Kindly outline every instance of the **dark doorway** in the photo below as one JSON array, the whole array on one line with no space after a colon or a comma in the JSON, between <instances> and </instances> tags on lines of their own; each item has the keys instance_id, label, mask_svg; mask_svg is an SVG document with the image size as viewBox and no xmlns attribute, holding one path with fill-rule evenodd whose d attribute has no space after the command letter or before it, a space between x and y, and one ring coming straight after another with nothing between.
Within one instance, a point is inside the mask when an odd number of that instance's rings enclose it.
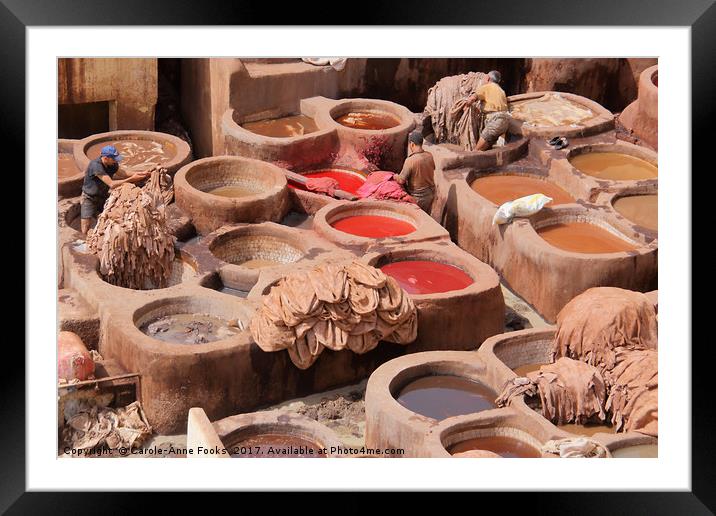
<instances>
[{"instance_id":1,"label":"dark doorway","mask_svg":"<svg viewBox=\"0 0 716 516\"><path fill-rule=\"evenodd\" d=\"M104 101L102 102L97 102L73 104L60 104L58 107L58 138L77 139L85 138L90 135L109 131L110 107L110 101Z\"/></svg>"}]
</instances>

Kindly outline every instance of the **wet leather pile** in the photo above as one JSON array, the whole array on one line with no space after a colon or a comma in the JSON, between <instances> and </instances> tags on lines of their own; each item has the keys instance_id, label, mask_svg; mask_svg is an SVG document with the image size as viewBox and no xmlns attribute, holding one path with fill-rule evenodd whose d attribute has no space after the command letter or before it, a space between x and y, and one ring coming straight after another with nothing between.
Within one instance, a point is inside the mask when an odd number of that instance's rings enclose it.
<instances>
[{"instance_id":1,"label":"wet leather pile","mask_svg":"<svg viewBox=\"0 0 716 516\"><path fill-rule=\"evenodd\" d=\"M63 429L63 443L73 449L80 449L85 450L93 448L97 449L105 447L112 449L124 447L128 450L140 445L147 436L151 435L152 431L144 416L140 403L136 401L124 407L115 409L95 404L88 400L82 400L78 403L66 406L65 411L66 423Z\"/></svg>"},{"instance_id":2,"label":"wet leather pile","mask_svg":"<svg viewBox=\"0 0 716 516\"><path fill-rule=\"evenodd\" d=\"M428 95L424 115L430 117L435 137L435 143L447 143L459 145L464 150L473 150L479 139L479 133L483 122L481 113L476 104L469 108L454 110L456 103L465 99L479 86L486 83L487 75L480 72L470 72L466 74L444 77L428 90Z\"/></svg>"},{"instance_id":3,"label":"wet leather pile","mask_svg":"<svg viewBox=\"0 0 716 516\"><path fill-rule=\"evenodd\" d=\"M172 264L175 257L174 238L167 224L165 209L166 203L173 197L173 189L170 178L161 169L153 171L145 185L141 188L127 182L112 190L94 229L90 230L87 237L88 248L99 257L100 265L100 274L109 283L130 289L161 288L166 287L171 274Z\"/></svg>"},{"instance_id":4,"label":"wet leather pile","mask_svg":"<svg viewBox=\"0 0 716 516\"><path fill-rule=\"evenodd\" d=\"M635 431L656 437L658 436L658 352L654 350L620 350L617 354L617 365L604 375L609 386L609 397L606 404L606 408L612 415L611 422L619 432L622 428L624 432Z\"/></svg>"},{"instance_id":5,"label":"wet leather pile","mask_svg":"<svg viewBox=\"0 0 716 516\"><path fill-rule=\"evenodd\" d=\"M546 365L522 378L515 378L507 382L496 401L499 406L505 406L516 396L540 396L543 416L557 424L575 422L579 424L611 422L617 431L634 431L658 437L658 343L656 311L645 295L638 292L608 287L597 287L586 291L569 302L557 316L557 329L552 351L556 362Z\"/></svg>"},{"instance_id":6,"label":"wet leather pile","mask_svg":"<svg viewBox=\"0 0 716 516\"><path fill-rule=\"evenodd\" d=\"M549 93L540 98L516 103L512 106L511 113L513 117L535 126L550 126L552 127L570 125L580 125L585 121L594 117L595 113L588 109L566 99L558 93Z\"/></svg>"},{"instance_id":7,"label":"wet leather pile","mask_svg":"<svg viewBox=\"0 0 716 516\"><path fill-rule=\"evenodd\" d=\"M571 300L558 314L553 353L555 358L565 356L581 360L602 370L610 370L615 366L617 350L622 348L634 350L657 349L657 325L656 312L653 305L643 293L611 287L596 287L588 290Z\"/></svg>"},{"instance_id":8,"label":"wet leather pile","mask_svg":"<svg viewBox=\"0 0 716 516\"><path fill-rule=\"evenodd\" d=\"M335 351L349 349L355 353L362 354L374 349L380 340L406 345L415 340L417 333L417 310L412 300L393 279L378 269L356 261L332 263L322 263L313 270L285 276L264 298L263 303L250 322L251 335L261 349L268 352L287 350L292 362L302 370L310 367L325 348Z\"/></svg>"}]
</instances>

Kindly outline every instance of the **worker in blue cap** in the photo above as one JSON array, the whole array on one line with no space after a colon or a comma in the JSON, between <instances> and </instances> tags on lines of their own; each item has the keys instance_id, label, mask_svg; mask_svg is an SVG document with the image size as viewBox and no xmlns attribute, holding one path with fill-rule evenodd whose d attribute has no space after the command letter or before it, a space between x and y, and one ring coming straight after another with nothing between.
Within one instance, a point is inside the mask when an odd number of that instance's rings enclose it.
<instances>
[{"instance_id":1,"label":"worker in blue cap","mask_svg":"<svg viewBox=\"0 0 716 516\"><path fill-rule=\"evenodd\" d=\"M129 174L123 169L118 168L122 158L115 146L107 145L102 148L100 156L90 161L85 172L80 203L81 229L83 235L87 233L98 216L102 211L109 194L109 190L115 188L124 183L137 183L147 178L151 174L150 170Z\"/></svg>"}]
</instances>

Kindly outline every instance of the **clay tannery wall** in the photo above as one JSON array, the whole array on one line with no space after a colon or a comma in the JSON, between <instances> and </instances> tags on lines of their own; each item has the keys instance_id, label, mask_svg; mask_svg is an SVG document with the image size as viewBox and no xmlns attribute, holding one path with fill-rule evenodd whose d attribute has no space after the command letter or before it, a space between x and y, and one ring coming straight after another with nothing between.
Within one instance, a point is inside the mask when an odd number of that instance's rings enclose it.
<instances>
[{"instance_id":1,"label":"clay tannery wall","mask_svg":"<svg viewBox=\"0 0 716 516\"><path fill-rule=\"evenodd\" d=\"M182 114L187 123L194 142L197 158L224 153L221 129L221 116L230 106L238 116L254 115L256 119L276 117L296 113L301 99L316 96L335 98L365 97L385 99L405 106L413 112L422 112L429 89L442 77L474 71L501 70L505 88L509 95L533 91L566 91L592 99L614 112L619 112L636 99L639 74L647 67L656 64L657 59L573 59L459 58L451 59L383 58L349 58L343 71L336 71L330 66L314 66L295 59L188 59L182 60Z\"/></svg>"},{"instance_id":2,"label":"clay tannery wall","mask_svg":"<svg viewBox=\"0 0 716 516\"><path fill-rule=\"evenodd\" d=\"M71 58L58 59L59 138L84 138L94 133L120 129L153 130L155 107L157 100L157 59Z\"/></svg>"}]
</instances>

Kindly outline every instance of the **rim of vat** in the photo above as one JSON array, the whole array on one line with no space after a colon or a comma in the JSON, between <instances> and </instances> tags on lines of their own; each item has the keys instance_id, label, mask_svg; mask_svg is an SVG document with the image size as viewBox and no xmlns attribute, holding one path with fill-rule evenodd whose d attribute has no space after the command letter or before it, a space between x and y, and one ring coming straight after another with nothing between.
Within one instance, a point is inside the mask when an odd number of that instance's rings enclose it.
<instances>
[{"instance_id":1,"label":"rim of vat","mask_svg":"<svg viewBox=\"0 0 716 516\"><path fill-rule=\"evenodd\" d=\"M271 433L302 438L329 450L325 457L334 456L330 451L331 447L338 447L343 448L343 444L334 432L324 425L304 416L279 410L273 410L234 415L216 421L212 424L224 446L231 446L233 442L253 436Z\"/></svg>"},{"instance_id":2,"label":"rim of vat","mask_svg":"<svg viewBox=\"0 0 716 516\"><path fill-rule=\"evenodd\" d=\"M379 99L359 98L352 99L342 99L336 100L334 104L328 108L323 119L331 126L342 131L351 131L365 136L376 135L398 134L413 129L415 122L413 114L405 107L399 104L389 101ZM384 129L373 130L371 129L362 129L345 126L339 123L336 118L342 116L353 109L371 113L385 113L397 117L399 122L396 126ZM317 116L317 119L322 117Z\"/></svg>"},{"instance_id":3,"label":"rim of vat","mask_svg":"<svg viewBox=\"0 0 716 516\"><path fill-rule=\"evenodd\" d=\"M185 141L171 134L153 131L135 130L118 130L102 133L94 134L77 141L74 148L75 161L80 169L86 168L90 160L89 156L86 153L90 146L106 141L115 140L142 140L158 142L163 144L167 143L173 145L176 151L174 156L161 165L169 171L175 170L189 162L191 158L191 149Z\"/></svg>"},{"instance_id":4,"label":"rim of vat","mask_svg":"<svg viewBox=\"0 0 716 516\"><path fill-rule=\"evenodd\" d=\"M120 325L122 332L126 337L130 337L133 344L144 348L148 351L164 354L192 354L216 351L248 345L253 341L248 326L254 310L253 305L240 298L226 300L226 296L218 292L203 292L199 294L182 292L174 295L151 300L131 310L129 314L131 324L122 324L112 317L113 322ZM185 344L169 342L156 339L146 334L139 329L140 325L148 321L152 314L161 315L157 312L164 306L187 302L208 301L212 306L211 310L205 310L201 312L226 320L233 318L240 318L244 324L245 330L229 337L199 344ZM196 309L188 308L186 312L172 310L172 314L185 313L198 313ZM165 315L171 315L168 311Z\"/></svg>"},{"instance_id":5,"label":"rim of vat","mask_svg":"<svg viewBox=\"0 0 716 516\"><path fill-rule=\"evenodd\" d=\"M277 118L283 118L289 116L303 115L313 119L319 129L313 132L301 135L285 137L277 137L262 135L251 131L242 127L241 123L248 123L246 122L237 122L237 118L249 117L252 115L238 115L234 108L230 108L225 111L222 117L222 125L226 136L230 136L244 142L251 142L259 144L263 142L275 146L289 146L294 143L312 139L333 134L336 129L330 126L326 127L319 122L319 116L304 113L299 107L297 115L285 115ZM265 118L254 121L270 120L275 118Z\"/></svg>"},{"instance_id":6,"label":"rim of vat","mask_svg":"<svg viewBox=\"0 0 716 516\"><path fill-rule=\"evenodd\" d=\"M465 177L465 181L472 192L487 202L498 208L500 206L480 194L480 193L471 188L472 182L485 177L496 176L523 176L549 183L561 189L568 195L573 198L573 202L554 205L557 206L563 206L569 204L575 204L578 199L571 193L561 185L554 178L550 177L548 172L543 172L538 169L531 171L526 171L502 170L498 169L496 170L471 170Z\"/></svg>"},{"instance_id":7,"label":"rim of vat","mask_svg":"<svg viewBox=\"0 0 716 516\"><path fill-rule=\"evenodd\" d=\"M566 204L547 211L542 211L530 217L516 220L517 225L515 229L524 233L524 245L532 246L540 244L546 246L553 253L561 254L575 258L592 259L616 259L628 256L647 254L655 250L653 245L640 242L629 237L602 218L592 210L577 210ZM590 224L608 232L634 247L634 250L603 253L584 253L566 250L552 245L539 235L538 229L565 222L581 222Z\"/></svg>"},{"instance_id":8,"label":"rim of vat","mask_svg":"<svg viewBox=\"0 0 716 516\"><path fill-rule=\"evenodd\" d=\"M519 134L529 137L538 137L555 136L576 137L592 135L609 130L614 126L614 114L599 103L586 97L571 93L546 90L537 92L531 92L508 96L508 104L541 98L548 94L557 94L566 99L587 108L596 114L593 118L585 120L586 124L575 127L571 125L551 126L533 126L523 127L526 122L511 116L510 129Z\"/></svg>"},{"instance_id":9,"label":"rim of vat","mask_svg":"<svg viewBox=\"0 0 716 516\"><path fill-rule=\"evenodd\" d=\"M408 294L411 298L418 300L452 298L456 296L461 296L479 293L499 282L497 275L491 267L456 246L449 251L438 246L417 244L404 246L394 249L387 249L369 253L364 256L364 260L370 265L377 268L392 263L414 260L423 260L456 267L472 279L472 283L465 288L443 292L420 294Z\"/></svg>"},{"instance_id":10,"label":"rim of vat","mask_svg":"<svg viewBox=\"0 0 716 516\"><path fill-rule=\"evenodd\" d=\"M236 156L223 155L204 158L189 163L181 168L177 173L174 180L175 188L179 187L184 188L204 203L210 203L224 209L229 209L234 206L264 200L268 200L287 187L286 177L282 169L273 164L255 159ZM239 197L226 197L209 193L198 188L191 182L195 176L203 173L207 170L211 170L214 165L229 163L232 168L239 167L249 167L250 175L261 180L266 180L264 189L250 195ZM246 171L240 170L238 175Z\"/></svg>"}]
</instances>

